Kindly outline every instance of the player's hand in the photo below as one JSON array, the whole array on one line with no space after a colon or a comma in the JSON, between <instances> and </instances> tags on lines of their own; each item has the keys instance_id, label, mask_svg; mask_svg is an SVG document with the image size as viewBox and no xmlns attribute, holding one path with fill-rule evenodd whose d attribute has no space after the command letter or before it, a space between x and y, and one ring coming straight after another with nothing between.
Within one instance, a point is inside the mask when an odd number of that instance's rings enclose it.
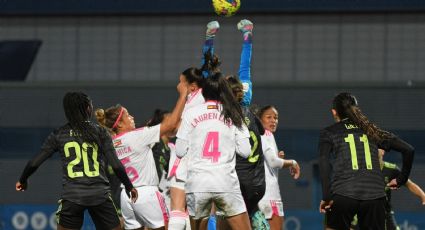
<instances>
[{"instance_id":1,"label":"player's hand","mask_svg":"<svg viewBox=\"0 0 425 230\"><path fill-rule=\"evenodd\" d=\"M134 203L137 201L138 197L138 193L137 189L133 188L130 190L131 197L131 201Z\"/></svg>"},{"instance_id":2,"label":"player's hand","mask_svg":"<svg viewBox=\"0 0 425 230\"><path fill-rule=\"evenodd\" d=\"M279 151L278 156L279 158L284 159L285 154L284 151Z\"/></svg>"},{"instance_id":3,"label":"player's hand","mask_svg":"<svg viewBox=\"0 0 425 230\"><path fill-rule=\"evenodd\" d=\"M331 211L332 203L333 205L333 200L329 201L325 201L321 200L319 208L320 213L326 213L327 211Z\"/></svg>"},{"instance_id":4,"label":"player's hand","mask_svg":"<svg viewBox=\"0 0 425 230\"><path fill-rule=\"evenodd\" d=\"M387 187L388 187L393 190L399 189L398 188L397 180L396 179L392 179L388 184L387 182Z\"/></svg>"},{"instance_id":5,"label":"player's hand","mask_svg":"<svg viewBox=\"0 0 425 230\"><path fill-rule=\"evenodd\" d=\"M239 30L244 34L248 32L248 33L252 33L253 27L253 23L250 21L246 19L244 19L240 21L237 25L238 30Z\"/></svg>"},{"instance_id":6,"label":"player's hand","mask_svg":"<svg viewBox=\"0 0 425 230\"><path fill-rule=\"evenodd\" d=\"M294 160L292 161L294 162L292 166L289 167L290 173L290 174L293 178L294 179L298 179L300 176L300 167L298 163Z\"/></svg>"},{"instance_id":7,"label":"player's hand","mask_svg":"<svg viewBox=\"0 0 425 230\"><path fill-rule=\"evenodd\" d=\"M15 188L16 186L16 191L25 191L27 188L27 183L23 183L22 185L19 181L15 183L17 184L16 185Z\"/></svg>"},{"instance_id":8,"label":"player's hand","mask_svg":"<svg viewBox=\"0 0 425 230\"><path fill-rule=\"evenodd\" d=\"M181 96L185 96L185 97L187 96L189 92L188 87L189 89L189 85L185 82L180 81L178 85L177 86L177 90Z\"/></svg>"},{"instance_id":9,"label":"player's hand","mask_svg":"<svg viewBox=\"0 0 425 230\"><path fill-rule=\"evenodd\" d=\"M220 27L219 22L217 21L212 21L207 24L206 37L208 39L214 38L216 34Z\"/></svg>"}]
</instances>

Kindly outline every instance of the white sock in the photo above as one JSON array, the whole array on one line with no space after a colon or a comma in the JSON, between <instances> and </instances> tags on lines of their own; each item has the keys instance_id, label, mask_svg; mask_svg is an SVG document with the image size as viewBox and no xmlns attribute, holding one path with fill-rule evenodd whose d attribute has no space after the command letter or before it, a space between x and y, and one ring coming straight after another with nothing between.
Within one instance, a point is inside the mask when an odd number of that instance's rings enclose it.
<instances>
[{"instance_id":1,"label":"white sock","mask_svg":"<svg viewBox=\"0 0 425 230\"><path fill-rule=\"evenodd\" d=\"M168 225L168 229L171 230L185 230L186 228L186 219L188 216L186 213L178 210L174 210L170 212L170 217Z\"/></svg>"},{"instance_id":2,"label":"white sock","mask_svg":"<svg viewBox=\"0 0 425 230\"><path fill-rule=\"evenodd\" d=\"M186 222L186 230L191 230L190 218L188 214L187 215L185 220Z\"/></svg>"}]
</instances>

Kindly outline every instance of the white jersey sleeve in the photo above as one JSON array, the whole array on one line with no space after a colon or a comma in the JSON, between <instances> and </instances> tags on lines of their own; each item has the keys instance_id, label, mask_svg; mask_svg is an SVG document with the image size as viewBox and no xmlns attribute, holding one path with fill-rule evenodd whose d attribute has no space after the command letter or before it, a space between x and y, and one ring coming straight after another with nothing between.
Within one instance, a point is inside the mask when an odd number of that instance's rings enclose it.
<instances>
[{"instance_id":1,"label":"white jersey sleeve","mask_svg":"<svg viewBox=\"0 0 425 230\"><path fill-rule=\"evenodd\" d=\"M247 158L251 153L251 146L249 141L250 135L249 131L246 125L243 123L242 127L239 129L238 127L236 130L236 152L241 156L245 158Z\"/></svg>"},{"instance_id":2,"label":"white jersey sleeve","mask_svg":"<svg viewBox=\"0 0 425 230\"><path fill-rule=\"evenodd\" d=\"M189 121L190 117L189 119L190 116L187 116L190 114L185 114L182 118L182 120L180 124L180 126L176 135L177 138L186 141L190 140L189 139L189 134L192 130L193 128ZM189 109L188 111L190 111Z\"/></svg>"},{"instance_id":3,"label":"white jersey sleeve","mask_svg":"<svg viewBox=\"0 0 425 230\"><path fill-rule=\"evenodd\" d=\"M132 131L137 133L137 135L135 135L134 141L138 143L138 144L142 146L146 146L151 145L160 141L160 125L162 124L160 124L150 127L145 127Z\"/></svg>"},{"instance_id":4,"label":"white jersey sleeve","mask_svg":"<svg viewBox=\"0 0 425 230\"><path fill-rule=\"evenodd\" d=\"M199 88L199 89L190 93L187 97L186 103L182 114L182 117L184 117L184 115L187 111L189 109L201 104L205 103L205 100L202 94L202 88Z\"/></svg>"},{"instance_id":5,"label":"white jersey sleeve","mask_svg":"<svg viewBox=\"0 0 425 230\"><path fill-rule=\"evenodd\" d=\"M262 200L281 200L280 191L278 181L278 171L279 169L272 167L267 159L264 161L265 166L266 188L265 194ZM278 156L278 151L274 136L271 132L266 130L265 134L261 136L262 145L263 149L263 152L266 158L266 154L275 154L274 158Z\"/></svg>"},{"instance_id":6,"label":"white jersey sleeve","mask_svg":"<svg viewBox=\"0 0 425 230\"><path fill-rule=\"evenodd\" d=\"M266 131L268 135L264 135L261 137L262 141L262 145L264 158L268 166L274 169L280 169L282 168L284 164L284 160L279 157L277 153L278 151L275 143L275 139L274 139L272 134L268 131Z\"/></svg>"}]
</instances>

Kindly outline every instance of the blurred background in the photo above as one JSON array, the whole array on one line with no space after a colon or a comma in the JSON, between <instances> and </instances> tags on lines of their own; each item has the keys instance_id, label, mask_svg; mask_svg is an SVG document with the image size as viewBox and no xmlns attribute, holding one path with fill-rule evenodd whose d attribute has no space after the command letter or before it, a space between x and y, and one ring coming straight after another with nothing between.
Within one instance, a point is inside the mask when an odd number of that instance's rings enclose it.
<instances>
[{"instance_id":1,"label":"blurred background","mask_svg":"<svg viewBox=\"0 0 425 230\"><path fill-rule=\"evenodd\" d=\"M201 49L205 36L206 24L212 20L218 20L221 26L215 41L216 54L220 56L222 63L221 70L227 74L237 74L242 41L242 36L235 26L239 20L246 18L254 23L252 67L253 103L260 105L274 104L279 110L279 128L275 135L279 148L285 151L286 157L297 159L302 169L302 177L297 181L292 180L287 170L281 170L280 183L286 218L286 229L321 229L322 217L317 211L321 196L321 191L317 163L318 130L333 123L330 111L333 96L342 91L349 91L357 96L362 110L370 119L381 127L396 133L417 148L411 179L419 185L425 188L425 2L421 0L391 0L381 1L359 0L242 0L239 13L229 18L215 16L210 0L159 0L153 1L117 0L41 0L37 1L15 0L0 3L0 229L54 229L54 213L61 189L61 171L58 155L44 163L30 179L29 190L24 193L15 192L14 187L27 161L38 152L43 141L52 130L65 122L62 105L62 98L66 91L76 90L86 92L93 100L94 107L108 107L119 103L127 107L135 117L136 123L143 125L156 108L172 109L178 95L176 89L179 74L186 68L200 65ZM418 199L405 188L393 192L393 204L401 229L425 229L425 208ZM401 166L400 154L389 152L384 158ZM83 229L92 229L89 223Z\"/></svg>"}]
</instances>

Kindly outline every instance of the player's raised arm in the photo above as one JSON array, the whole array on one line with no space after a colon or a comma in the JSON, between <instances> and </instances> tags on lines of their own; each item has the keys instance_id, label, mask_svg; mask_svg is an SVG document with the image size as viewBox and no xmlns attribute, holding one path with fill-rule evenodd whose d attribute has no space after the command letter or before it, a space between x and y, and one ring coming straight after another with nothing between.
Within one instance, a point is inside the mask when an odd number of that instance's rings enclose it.
<instances>
[{"instance_id":1,"label":"player's raised arm","mask_svg":"<svg viewBox=\"0 0 425 230\"><path fill-rule=\"evenodd\" d=\"M208 59L212 60L214 56L214 39L220 27L218 21L212 21L207 24L207 26L206 35L204 45L203 43L202 54L201 64L202 74L204 78L210 77L213 70L210 64ZM209 58L205 58L208 57L209 55Z\"/></svg>"},{"instance_id":2,"label":"player's raised arm","mask_svg":"<svg viewBox=\"0 0 425 230\"><path fill-rule=\"evenodd\" d=\"M239 74L239 78L242 84L243 88L243 98L241 102L241 106L249 106L251 103L252 95L252 91L251 70L250 72L251 67L252 45L252 37L253 23L247 19L243 19L237 24L238 30L242 31L243 39L242 50L240 60Z\"/></svg>"},{"instance_id":3,"label":"player's raised arm","mask_svg":"<svg viewBox=\"0 0 425 230\"><path fill-rule=\"evenodd\" d=\"M177 89L179 93L179 97L173 110L170 114L169 116L165 117L163 121L161 122L160 131L160 136L169 134L170 132L174 132L177 128L182 115L183 109L184 109L188 93L188 86L186 82L180 81L181 82L177 85Z\"/></svg>"}]
</instances>

